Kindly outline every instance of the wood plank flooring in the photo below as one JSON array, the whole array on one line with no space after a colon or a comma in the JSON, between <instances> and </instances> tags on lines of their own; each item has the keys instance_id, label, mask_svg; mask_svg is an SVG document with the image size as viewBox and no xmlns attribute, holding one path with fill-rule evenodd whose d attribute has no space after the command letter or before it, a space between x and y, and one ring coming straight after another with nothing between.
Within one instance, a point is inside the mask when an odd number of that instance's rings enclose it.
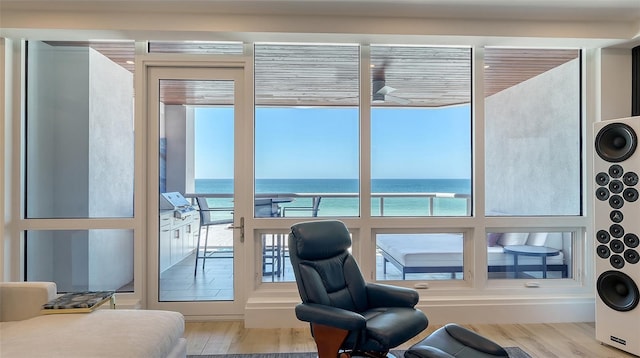
<instances>
[{"instance_id":1,"label":"wood plank flooring","mask_svg":"<svg viewBox=\"0 0 640 358\"><path fill-rule=\"evenodd\" d=\"M595 340L595 327L593 323L562 323L560 324L474 324L465 326L494 341L503 346L518 346L527 352L534 358L570 358L574 357L597 358L630 358L635 356L602 344ZM230 321L226 322L186 322L185 334L188 343L187 353L191 355L208 354L256 353L285 352L304 352L315 351L315 345L307 328L279 329L246 329L241 321ZM419 335L399 348L405 349L440 327L432 325Z\"/></svg>"}]
</instances>

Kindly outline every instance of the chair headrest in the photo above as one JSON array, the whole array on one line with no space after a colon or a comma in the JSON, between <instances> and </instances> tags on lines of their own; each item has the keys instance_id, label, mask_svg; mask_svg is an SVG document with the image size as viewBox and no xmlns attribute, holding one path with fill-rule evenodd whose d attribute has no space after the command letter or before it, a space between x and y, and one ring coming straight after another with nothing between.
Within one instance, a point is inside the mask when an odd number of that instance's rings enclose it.
<instances>
[{"instance_id":1,"label":"chair headrest","mask_svg":"<svg viewBox=\"0 0 640 358\"><path fill-rule=\"evenodd\" d=\"M325 220L321 221L313 221L294 224L291 228L291 234L294 239L296 252L300 259L309 260L316 260L329 258L341 253L348 249L351 245L351 238L348 230L343 222L336 220Z\"/></svg>"}]
</instances>

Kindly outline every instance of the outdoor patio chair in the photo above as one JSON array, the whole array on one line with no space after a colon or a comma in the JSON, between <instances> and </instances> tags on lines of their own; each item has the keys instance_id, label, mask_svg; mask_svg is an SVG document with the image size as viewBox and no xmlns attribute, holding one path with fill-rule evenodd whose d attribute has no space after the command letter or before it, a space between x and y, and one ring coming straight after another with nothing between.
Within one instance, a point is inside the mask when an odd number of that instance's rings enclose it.
<instances>
[{"instance_id":1,"label":"outdoor patio chair","mask_svg":"<svg viewBox=\"0 0 640 358\"><path fill-rule=\"evenodd\" d=\"M311 212L311 217L317 217L318 215L319 207L322 197L320 196L314 196L312 199L312 205L307 207L299 207L293 206L287 207L283 207L282 211L283 215L283 216L287 216L287 212L296 211L306 211Z\"/></svg>"},{"instance_id":2,"label":"outdoor patio chair","mask_svg":"<svg viewBox=\"0 0 640 358\"><path fill-rule=\"evenodd\" d=\"M208 206L207 198L203 197L196 197L200 220L200 227L198 234L195 259L194 277L197 273L198 258L202 260L202 269L205 270L205 263L207 259L220 258L233 258L233 251L231 247L219 246L209 248L208 243L209 227L213 225L220 225L233 222L230 220L213 220L211 213L215 211L232 211L234 208L212 208ZM200 249L202 233L202 227L205 227L205 233L204 246L203 250Z\"/></svg>"},{"instance_id":3,"label":"outdoor patio chair","mask_svg":"<svg viewBox=\"0 0 640 358\"><path fill-rule=\"evenodd\" d=\"M271 234L271 235L263 235L262 246L263 244L263 252L262 267L263 275L280 275L282 271L282 260L284 253L284 237L280 234ZM254 202L255 212L255 218L274 217L280 217L282 213L282 209L279 204L275 202L272 198L256 198ZM266 240L268 236L270 237L270 240ZM271 270L266 269L270 266Z\"/></svg>"}]
</instances>

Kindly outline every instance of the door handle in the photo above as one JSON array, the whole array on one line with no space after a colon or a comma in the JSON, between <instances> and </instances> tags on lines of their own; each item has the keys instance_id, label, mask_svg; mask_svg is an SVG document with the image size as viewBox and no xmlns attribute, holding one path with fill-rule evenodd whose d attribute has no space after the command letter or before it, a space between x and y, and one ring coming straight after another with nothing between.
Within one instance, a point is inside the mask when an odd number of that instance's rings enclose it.
<instances>
[{"instance_id":1,"label":"door handle","mask_svg":"<svg viewBox=\"0 0 640 358\"><path fill-rule=\"evenodd\" d=\"M233 229L240 229L240 240L242 244L244 242L245 234L244 221L244 217L241 217L240 220L240 225L238 226L231 226L228 228Z\"/></svg>"}]
</instances>

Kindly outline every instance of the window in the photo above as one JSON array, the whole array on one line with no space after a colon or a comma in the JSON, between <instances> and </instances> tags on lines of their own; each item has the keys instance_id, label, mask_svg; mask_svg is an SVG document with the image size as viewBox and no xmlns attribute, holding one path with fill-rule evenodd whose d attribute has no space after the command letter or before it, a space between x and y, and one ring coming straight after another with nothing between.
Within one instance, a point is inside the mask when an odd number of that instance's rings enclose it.
<instances>
[{"instance_id":1,"label":"window","mask_svg":"<svg viewBox=\"0 0 640 358\"><path fill-rule=\"evenodd\" d=\"M132 292L134 279L133 268L134 257L133 230L43 230L41 231L26 231L26 281L48 281L55 282L59 292L75 292L91 290L113 290L119 292Z\"/></svg>"},{"instance_id":2,"label":"window","mask_svg":"<svg viewBox=\"0 0 640 358\"><path fill-rule=\"evenodd\" d=\"M133 113L133 74L90 46L74 43L49 43L33 41L28 43L27 84L26 161L26 218L78 218L131 217L133 213L133 172L134 168ZM133 48L133 42L120 46Z\"/></svg>"},{"instance_id":3,"label":"window","mask_svg":"<svg viewBox=\"0 0 640 358\"><path fill-rule=\"evenodd\" d=\"M371 108L371 164L372 216L470 216L471 212L471 53L470 48L378 46L371 46L372 83Z\"/></svg>"},{"instance_id":4,"label":"window","mask_svg":"<svg viewBox=\"0 0 640 358\"><path fill-rule=\"evenodd\" d=\"M581 214L581 169L580 50L512 49L487 48L485 52L485 168L486 212L488 216L560 216Z\"/></svg>"},{"instance_id":5,"label":"window","mask_svg":"<svg viewBox=\"0 0 640 358\"><path fill-rule=\"evenodd\" d=\"M228 106L210 107L194 107L194 171L195 175L194 184L194 193L203 193L214 194L218 197L207 198L208 206L214 210L209 212L212 221L218 221L226 224L233 222L233 201L234 185L233 180L234 172L234 112L232 107Z\"/></svg>"},{"instance_id":6,"label":"window","mask_svg":"<svg viewBox=\"0 0 640 358\"><path fill-rule=\"evenodd\" d=\"M359 216L358 190L359 186L359 111L358 107L359 71L359 46L336 45L257 44L255 49L255 169L256 217Z\"/></svg>"},{"instance_id":7,"label":"window","mask_svg":"<svg viewBox=\"0 0 640 358\"><path fill-rule=\"evenodd\" d=\"M409 234L398 233L394 234L376 234L376 279L380 281L393 280L440 280L463 279L464 267L464 233L431 233Z\"/></svg>"},{"instance_id":8,"label":"window","mask_svg":"<svg viewBox=\"0 0 640 358\"><path fill-rule=\"evenodd\" d=\"M573 250L572 239L574 235L572 232L492 232L487 234L487 251L488 273L489 279L502 279L509 278L524 279L571 278L572 271Z\"/></svg>"},{"instance_id":9,"label":"window","mask_svg":"<svg viewBox=\"0 0 640 358\"><path fill-rule=\"evenodd\" d=\"M359 242L359 248L376 256L359 261L373 271L376 281L446 280L472 280L475 267L487 271L489 280L503 285L506 279L570 279L579 274L582 247L581 216L581 59L579 50L514 49L488 48L484 50L484 121L478 123L485 138L475 138L472 129L471 48L457 47L369 45L371 86L362 100L360 45L260 43L254 46L254 172L242 175L253 176L255 218L287 218L344 217L355 221L360 214L360 165L371 171L371 219L357 229L373 231L374 242ZM108 253L77 256L101 245L119 245L127 261L133 242L133 224L117 224L118 230L103 230L81 223L86 218L129 218L133 216L133 93L131 65L110 56L108 50L125 47L133 55L133 43L101 44L46 42L30 42L27 74L26 171L26 234L27 274L29 281L73 274L62 258L74 257L73 266L91 268L108 260ZM160 191L172 189L172 174L185 182L186 192L215 194L207 199L214 221L226 226L233 220L234 120L228 102L213 105L167 106L162 109L185 111L192 149L182 168L172 171L167 165L171 150L160 132ZM293 282L286 239L286 225L260 226L266 221L253 220L256 273L260 282ZM151 42L150 51L164 53L242 54L242 43L187 43ZM78 230L33 230L29 219L78 218ZM361 163L360 127L370 123L370 163ZM484 165L485 187L473 187L474 154ZM92 81L107 76L123 89L105 94ZM524 225L512 216L563 217L547 228L545 219ZM474 193L483 198L485 217L471 220ZM79 283L59 281L66 291L98 283L83 275ZM128 291L133 278L123 279L114 289ZM472 153L473 141L484 142L484 153ZM204 166L217 158L202 153L215 153L226 157L224 162ZM361 103L370 104L370 114L361 114ZM45 252L57 244L54 257L46 257ZM226 250L220 262L232 262ZM76 91L64 91L72 80ZM232 231L224 230L224 239L231 239Z\"/></svg>"},{"instance_id":10,"label":"window","mask_svg":"<svg viewBox=\"0 0 640 358\"><path fill-rule=\"evenodd\" d=\"M54 281L61 293L88 290L116 290L120 292L133 292L134 272L134 245L132 223L119 220L133 217L134 177L133 75L125 61L133 58L134 42L50 42L28 41L27 46L25 149L25 215L27 229L24 233L25 241L25 279L29 281ZM75 230L30 230L30 219L61 219L70 219ZM116 229L93 229L88 218L99 218ZM60 221L50 220L48 225L55 226ZM114 53L124 56L114 60Z\"/></svg>"},{"instance_id":11,"label":"window","mask_svg":"<svg viewBox=\"0 0 640 358\"><path fill-rule=\"evenodd\" d=\"M256 253L258 257L261 257L261 264L262 282L294 282L295 278L289 256L288 239L288 233L280 232L271 232L256 235L259 242L255 247L261 248L261 252Z\"/></svg>"}]
</instances>

